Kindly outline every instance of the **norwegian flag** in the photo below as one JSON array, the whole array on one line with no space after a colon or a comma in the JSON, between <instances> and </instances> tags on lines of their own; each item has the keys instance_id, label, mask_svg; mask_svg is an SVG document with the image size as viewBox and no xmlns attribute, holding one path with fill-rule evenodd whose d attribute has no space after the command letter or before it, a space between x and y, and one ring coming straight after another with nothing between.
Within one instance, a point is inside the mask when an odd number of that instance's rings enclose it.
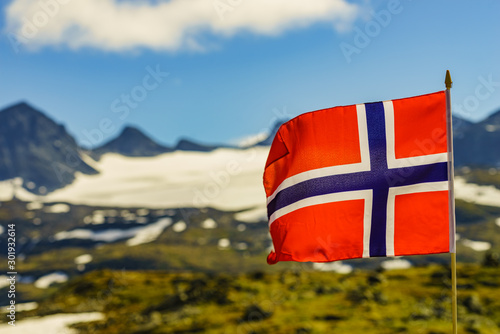
<instances>
[{"instance_id":1,"label":"norwegian flag","mask_svg":"<svg viewBox=\"0 0 500 334\"><path fill-rule=\"evenodd\" d=\"M411 255L454 252L454 227L450 218L449 169L451 155L448 151L446 93L442 92L396 100L331 108L303 114L283 124L274 138L266 164L264 178L270 230L274 247L267 260L270 265L280 261L325 262L355 258Z\"/></svg>"}]
</instances>

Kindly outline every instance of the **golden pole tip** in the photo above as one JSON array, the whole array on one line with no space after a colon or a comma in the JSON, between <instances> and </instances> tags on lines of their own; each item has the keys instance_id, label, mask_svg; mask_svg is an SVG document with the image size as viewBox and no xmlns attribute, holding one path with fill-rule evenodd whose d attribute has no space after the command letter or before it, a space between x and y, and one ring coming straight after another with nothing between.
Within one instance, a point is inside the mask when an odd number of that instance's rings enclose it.
<instances>
[{"instance_id":1,"label":"golden pole tip","mask_svg":"<svg viewBox=\"0 0 500 334\"><path fill-rule=\"evenodd\" d=\"M452 82L453 84L451 77L450 72L448 69L446 72L446 76L445 81L446 89L451 89L452 87Z\"/></svg>"}]
</instances>

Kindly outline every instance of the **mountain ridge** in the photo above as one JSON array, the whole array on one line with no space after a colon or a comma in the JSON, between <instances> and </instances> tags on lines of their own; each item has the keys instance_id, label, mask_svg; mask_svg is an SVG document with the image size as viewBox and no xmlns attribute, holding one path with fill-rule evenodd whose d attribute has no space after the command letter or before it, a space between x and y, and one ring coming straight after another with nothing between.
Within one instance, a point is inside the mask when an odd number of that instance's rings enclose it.
<instances>
[{"instance_id":1,"label":"mountain ridge","mask_svg":"<svg viewBox=\"0 0 500 334\"><path fill-rule=\"evenodd\" d=\"M456 166L461 167L465 166L479 168L500 168L500 146L497 144L500 143L500 110L496 111L487 118L477 123L473 123L465 128L460 136L455 136L454 140L455 148L454 154Z\"/></svg>"},{"instance_id":2,"label":"mountain ridge","mask_svg":"<svg viewBox=\"0 0 500 334\"><path fill-rule=\"evenodd\" d=\"M0 180L4 180L19 177L23 178L23 187L35 193L42 194L62 187L73 182L76 172L87 174L97 174L96 170L86 163L80 148L74 139L66 130L64 126L55 122L44 113L25 102L21 102L6 108L0 111Z\"/></svg>"},{"instance_id":3,"label":"mountain ridge","mask_svg":"<svg viewBox=\"0 0 500 334\"><path fill-rule=\"evenodd\" d=\"M153 156L173 151L171 148L157 143L138 128L130 125L124 127L119 135L100 146L90 150L93 158L98 159L103 155L107 153L117 153L128 157Z\"/></svg>"},{"instance_id":4,"label":"mountain ridge","mask_svg":"<svg viewBox=\"0 0 500 334\"><path fill-rule=\"evenodd\" d=\"M175 145L169 146L158 143L136 126L126 125L118 135L100 146L92 149L83 149L66 130L64 125L57 123L45 113L32 106L26 100L0 110L0 181L21 177L23 181L23 187L34 193L46 193L70 184L75 180L75 173L94 174L100 173L86 161L86 155L97 161L106 153L115 153L129 157L153 157L161 154L179 151L201 152L208 153L220 148L243 150L255 147L270 146L279 128L286 120L281 120L276 123L266 138L252 145L241 147L226 145L207 144L181 137ZM454 116L455 166L460 167L466 166L482 168L500 168L500 148L490 143L500 143L500 109L481 122L475 123Z\"/></svg>"}]
</instances>

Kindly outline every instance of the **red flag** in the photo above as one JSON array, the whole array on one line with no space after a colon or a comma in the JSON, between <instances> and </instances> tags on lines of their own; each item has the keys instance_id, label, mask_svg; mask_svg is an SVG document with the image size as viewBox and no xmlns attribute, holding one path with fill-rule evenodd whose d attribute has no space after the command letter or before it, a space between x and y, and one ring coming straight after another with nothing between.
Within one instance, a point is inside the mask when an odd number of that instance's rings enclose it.
<instances>
[{"instance_id":1,"label":"red flag","mask_svg":"<svg viewBox=\"0 0 500 334\"><path fill-rule=\"evenodd\" d=\"M266 164L264 178L270 230L275 250L268 255L268 263L273 264L279 261L326 262L353 258L440 253L449 252L453 244L450 237L448 164L449 164L445 91L404 99L331 108L303 114L283 124L274 138Z\"/></svg>"}]
</instances>

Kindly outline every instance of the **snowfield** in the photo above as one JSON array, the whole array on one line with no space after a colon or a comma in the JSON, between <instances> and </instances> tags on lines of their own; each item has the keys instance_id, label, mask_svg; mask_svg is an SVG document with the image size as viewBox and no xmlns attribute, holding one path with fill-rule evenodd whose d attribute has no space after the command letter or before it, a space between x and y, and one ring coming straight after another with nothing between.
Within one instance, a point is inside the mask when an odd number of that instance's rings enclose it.
<instances>
[{"instance_id":1,"label":"snowfield","mask_svg":"<svg viewBox=\"0 0 500 334\"><path fill-rule=\"evenodd\" d=\"M267 147L244 150L220 149L209 153L193 152L182 152L166 153L155 157L133 158L110 153L103 156L95 165L101 174L93 175L78 174L75 182L44 197L45 202L68 202L94 205L119 206L123 207L136 206L149 208L204 207L210 206L226 210L234 210L256 206L262 206L265 202L265 195L262 183L263 170L268 151Z\"/></svg>"},{"instance_id":2,"label":"snowfield","mask_svg":"<svg viewBox=\"0 0 500 334\"><path fill-rule=\"evenodd\" d=\"M269 151L269 147L257 147L243 150L231 149L218 149L212 152L192 152L180 151L164 154L154 157L128 157L111 153L106 154L98 161L92 164L100 173L96 175L77 174L74 183L44 196L35 196L19 186L21 179L0 182L0 200L11 199L15 191L18 198L35 203L44 202L64 202L102 206L157 208L200 207L213 207L223 210L248 210L238 214L236 219L246 222L254 222L266 219L265 194L262 183L264 165ZM455 180L455 193L457 198L483 205L500 206L500 190L493 187L467 183L458 176ZM55 205L45 210L53 212L63 212L69 209L63 205Z\"/></svg>"},{"instance_id":3,"label":"snowfield","mask_svg":"<svg viewBox=\"0 0 500 334\"><path fill-rule=\"evenodd\" d=\"M172 224L172 220L169 218L162 218L157 221L148 225L126 229L111 228L99 231L95 231L87 229L77 229L69 231L61 231L54 235L54 240L61 241L59 240L74 239L84 239L99 242L113 242L124 239L128 239L127 244L129 247L151 242L157 239L164 229Z\"/></svg>"},{"instance_id":4,"label":"snowfield","mask_svg":"<svg viewBox=\"0 0 500 334\"><path fill-rule=\"evenodd\" d=\"M16 319L15 327L7 324L0 324L0 333L5 334L37 333L56 334L77 334L76 330L68 328L69 325L76 323L103 320L105 316L101 313L94 312L90 313L68 314L58 314L34 318L29 318L18 321Z\"/></svg>"},{"instance_id":5,"label":"snowfield","mask_svg":"<svg viewBox=\"0 0 500 334\"><path fill-rule=\"evenodd\" d=\"M33 201L38 197L18 185L22 184L22 178L15 178L15 179L0 181L0 201L7 201L12 199L15 193L17 197L23 200L28 201Z\"/></svg>"},{"instance_id":6,"label":"snowfield","mask_svg":"<svg viewBox=\"0 0 500 334\"><path fill-rule=\"evenodd\" d=\"M34 286L40 289L47 289L51 285L54 283L64 283L68 281L69 276L66 274L62 272L53 272L55 273L48 274L39 278L34 282Z\"/></svg>"},{"instance_id":7,"label":"snowfield","mask_svg":"<svg viewBox=\"0 0 500 334\"><path fill-rule=\"evenodd\" d=\"M342 263L342 261L334 261L336 262L320 263L313 263L313 269L320 271L332 271L341 274L348 274L352 272L353 268L352 266L345 264Z\"/></svg>"},{"instance_id":8,"label":"snowfield","mask_svg":"<svg viewBox=\"0 0 500 334\"><path fill-rule=\"evenodd\" d=\"M394 258L381 262L381 267L386 270L394 270L407 269L411 267L413 265L408 260L400 258Z\"/></svg>"},{"instance_id":9,"label":"snowfield","mask_svg":"<svg viewBox=\"0 0 500 334\"><path fill-rule=\"evenodd\" d=\"M475 184L468 183L463 179L459 177L455 177L455 197L466 201L484 205L493 206L500 206L500 190L492 186L482 186Z\"/></svg>"}]
</instances>

